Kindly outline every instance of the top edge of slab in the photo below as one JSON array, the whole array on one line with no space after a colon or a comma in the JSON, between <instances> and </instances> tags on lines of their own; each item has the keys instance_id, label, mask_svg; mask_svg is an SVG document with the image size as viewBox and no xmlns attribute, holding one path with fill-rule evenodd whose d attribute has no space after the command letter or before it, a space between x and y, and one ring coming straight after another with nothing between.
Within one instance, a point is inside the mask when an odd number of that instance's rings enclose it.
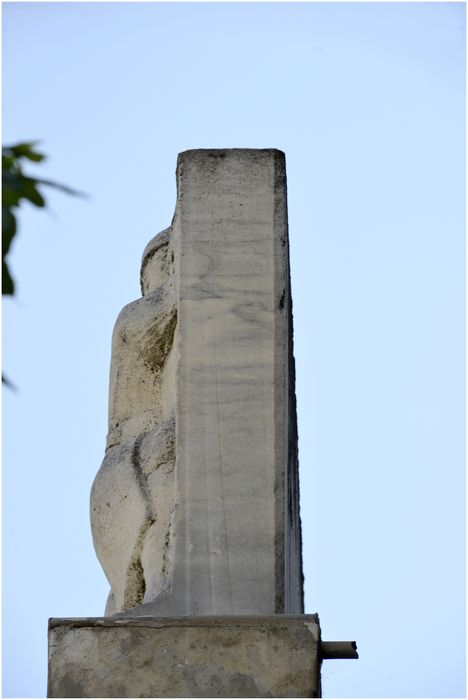
<instances>
[{"instance_id":1,"label":"top edge of slab","mask_svg":"<svg viewBox=\"0 0 468 700\"><path fill-rule=\"evenodd\" d=\"M120 618L100 617L78 618L50 618L48 622L49 630L61 627L77 628L82 627L120 627L124 626L157 627L216 627L237 626L241 627L270 626L276 626L280 624L314 624L319 625L319 619L318 614L309 614L287 615L286 614L270 615L189 616L179 617L130 617Z\"/></svg>"},{"instance_id":2,"label":"top edge of slab","mask_svg":"<svg viewBox=\"0 0 468 700\"><path fill-rule=\"evenodd\" d=\"M279 149L273 148L258 149L244 148L227 148L225 149L191 149L178 153L178 161L183 160L187 158L191 159L220 158L230 155L240 155L247 158L258 158L258 156L273 156L285 159L285 153Z\"/></svg>"}]
</instances>

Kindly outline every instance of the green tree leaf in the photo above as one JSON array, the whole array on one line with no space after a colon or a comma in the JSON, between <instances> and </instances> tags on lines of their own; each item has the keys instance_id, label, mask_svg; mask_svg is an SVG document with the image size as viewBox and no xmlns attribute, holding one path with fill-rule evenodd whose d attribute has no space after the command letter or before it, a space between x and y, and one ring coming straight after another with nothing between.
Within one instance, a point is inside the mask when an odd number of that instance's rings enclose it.
<instances>
[{"instance_id":1,"label":"green tree leaf","mask_svg":"<svg viewBox=\"0 0 468 700\"><path fill-rule=\"evenodd\" d=\"M2 149L7 157L10 153L14 159L25 158L34 162L40 162L46 159L45 155L34 150L35 147L38 141L20 143L15 145L7 146Z\"/></svg>"},{"instance_id":2,"label":"green tree leaf","mask_svg":"<svg viewBox=\"0 0 468 700\"><path fill-rule=\"evenodd\" d=\"M22 159L38 163L46 159L45 155L35 150L37 141L31 141L2 147L2 295L15 295L15 285L6 259L17 231L17 224L15 211L24 199L34 205L41 208L45 207L46 201L37 186L51 187L73 196L87 197L83 193L61 184L47 179L35 178L24 174L22 170ZM2 382L14 390L14 385L2 375Z\"/></svg>"},{"instance_id":3,"label":"green tree leaf","mask_svg":"<svg viewBox=\"0 0 468 700\"><path fill-rule=\"evenodd\" d=\"M2 206L2 252L4 256L8 253L11 243L16 233L17 227L16 222L16 218L12 211L9 207Z\"/></svg>"},{"instance_id":4,"label":"green tree leaf","mask_svg":"<svg viewBox=\"0 0 468 700\"><path fill-rule=\"evenodd\" d=\"M14 282L10 274L9 270L8 265L5 259L2 259L2 295L13 295L15 290Z\"/></svg>"}]
</instances>

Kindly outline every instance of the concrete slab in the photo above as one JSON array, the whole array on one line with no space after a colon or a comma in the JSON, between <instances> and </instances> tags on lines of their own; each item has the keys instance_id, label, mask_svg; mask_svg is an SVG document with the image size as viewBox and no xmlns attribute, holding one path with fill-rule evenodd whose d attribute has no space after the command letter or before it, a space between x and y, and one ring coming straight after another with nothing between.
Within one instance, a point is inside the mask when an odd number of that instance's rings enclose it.
<instances>
[{"instance_id":1,"label":"concrete slab","mask_svg":"<svg viewBox=\"0 0 468 700\"><path fill-rule=\"evenodd\" d=\"M320 630L317 615L275 615L267 616L180 617L119 619L108 618L53 619L49 623L49 676L48 697L56 698L109 697L136 698L167 697L251 697L320 697Z\"/></svg>"}]
</instances>

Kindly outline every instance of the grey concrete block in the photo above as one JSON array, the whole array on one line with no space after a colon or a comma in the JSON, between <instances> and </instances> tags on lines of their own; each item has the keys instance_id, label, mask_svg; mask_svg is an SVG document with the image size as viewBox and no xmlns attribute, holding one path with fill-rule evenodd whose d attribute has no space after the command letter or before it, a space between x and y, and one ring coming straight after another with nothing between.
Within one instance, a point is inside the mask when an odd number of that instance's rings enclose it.
<instances>
[{"instance_id":1,"label":"grey concrete block","mask_svg":"<svg viewBox=\"0 0 468 700\"><path fill-rule=\"evenodd\" d=\"M48 697L145 697L320 697L320 630L317 615L274 615L270 616L238 616L116 619L108 618L51 619L49 623L49 674Z\"/></svg>"}]
</instances>

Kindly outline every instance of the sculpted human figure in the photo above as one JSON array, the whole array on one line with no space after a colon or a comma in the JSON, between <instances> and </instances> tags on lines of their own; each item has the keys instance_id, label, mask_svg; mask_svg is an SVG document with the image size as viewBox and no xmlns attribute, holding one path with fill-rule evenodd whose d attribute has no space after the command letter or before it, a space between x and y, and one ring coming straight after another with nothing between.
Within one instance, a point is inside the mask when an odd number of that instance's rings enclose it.
<instances>
[{"instance_id":1,"label":"sculpted human figure","mask_svg":"<svg viewBox=\"0 0 468 700\"><path fill-rule=\"evenodd\" d=\"M124 307L117 319L113 333L109 405L109 426L105 457L93 485L91 496L91 521L94 544L98 558L111 585L106 614L122 612L142 603L152 602L167 588L170 575L171 527L175 508L174 487L175 447L175 335L178 314L176 293L175 252L170 228L153 237L144 251L141 270L142 297Z\"/></svg>"}]
</instances>

